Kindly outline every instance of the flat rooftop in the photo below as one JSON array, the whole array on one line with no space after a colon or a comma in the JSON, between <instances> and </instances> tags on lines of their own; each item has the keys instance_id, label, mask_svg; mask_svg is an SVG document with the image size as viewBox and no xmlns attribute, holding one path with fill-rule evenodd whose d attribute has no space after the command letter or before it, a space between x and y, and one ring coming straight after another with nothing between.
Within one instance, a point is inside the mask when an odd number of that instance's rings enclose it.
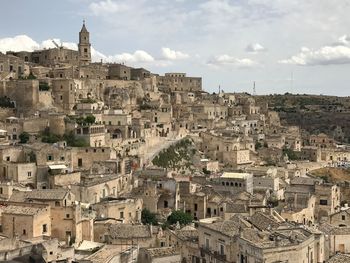
<instances>
[{"instance_id":1,"label":"flat rooftop","mask_svg":"<svg viewBox=\"0 0 350 263\"><path fill-rule=\"evenodd\" d=\"M228 172L224 172L221 177L221 178L225 178L240 179L245 179L250 176L252 175L248 173L242 173Z\"/></svg>"}]
</instances>

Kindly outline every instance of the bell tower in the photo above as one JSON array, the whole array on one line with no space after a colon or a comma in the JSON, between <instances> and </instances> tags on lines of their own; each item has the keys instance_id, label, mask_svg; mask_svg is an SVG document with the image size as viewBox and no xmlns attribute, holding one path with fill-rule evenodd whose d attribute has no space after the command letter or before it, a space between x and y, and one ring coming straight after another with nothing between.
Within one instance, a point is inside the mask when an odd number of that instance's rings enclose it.
<instances>
[{"instance_id":1,"label":"bell tower","mask_svg":"<svg viewBox=\"0 0 350 263\"><path fill-rule=\"evenodd\" d=\"M89 33L86 28L85 24L85 20L84 19L83 24L81 31L79 33L79 45L78 43L79 60L80 64L87 64L91 63L91 45L89 39Z\"/></svg>"}]
</instances>

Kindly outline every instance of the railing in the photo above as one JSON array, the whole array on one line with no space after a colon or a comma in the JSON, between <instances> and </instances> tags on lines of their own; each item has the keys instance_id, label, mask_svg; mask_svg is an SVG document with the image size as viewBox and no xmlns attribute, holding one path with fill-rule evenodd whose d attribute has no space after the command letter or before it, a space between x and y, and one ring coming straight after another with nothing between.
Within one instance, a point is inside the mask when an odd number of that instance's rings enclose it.
<instances>
[{"instance_id":1,"label":"railing","mask_svg":"<svg viewBox=\"0 0 350 263\"><path fill-rule=\"evenodd\" d=\"M203 245L200 249L200 256L203 257L204 257L206 253L207 254L213 257L222 262L227 262L227 263L230 261L227 261L227 255L223 254L221 254L217 251L213 251L208 248L204 246Z\"/></svg>"}]
</instances>

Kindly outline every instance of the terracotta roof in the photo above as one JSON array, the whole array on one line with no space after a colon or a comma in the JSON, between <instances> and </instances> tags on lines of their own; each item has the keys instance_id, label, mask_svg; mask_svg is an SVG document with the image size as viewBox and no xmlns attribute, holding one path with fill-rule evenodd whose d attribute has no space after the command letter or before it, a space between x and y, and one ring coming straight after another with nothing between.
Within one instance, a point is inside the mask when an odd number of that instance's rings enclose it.
<instances>
[{"instance_id":1,"label":"terracotta roof","mask_svg":"<svg viewBox=\"0 0 350 263\"><path fill-rule=\"evenodd\" d=\"M47 210L47 208L43 207L39 207L25 206L21 206L9 205L3 210L3 214L7 214L22 215L35 215L40 213L43 211Z\"/></svg>"},{"instance_id":2,"label":"terracotta roof","mask_svg":"<svg viewBox=\"0 0 350 263\"><path fill-rule=\"evenodd\" d=\"M267 230L276 228L280 225L278 221L272 216L261 212L258 212L251 216L249 221L257 228L260 230Z\"/></svg>"},{"instance_id":3,"label":"terracotta roof","mask_svg":"<svg viewBox=\"0 0 350 263\"><path fill-rule=\"evenodd\" d=\"M326 222L320 224L318 229L326 234L331 235L350 235L350 227L340 227L334 226Z\"/></svg>"},{"instance_id":4,"label":"terracotta roof","mask_svg":"<svg viewBox=\"0 0 350 263\"><path fill-rule=\"evenodd\" d=\"M350 261L350 255L348 254L337 254L331 258L326 262L328 263L349 263Z\"/></svg>"},{"instance_id":5,"label":"terracotta roof","mask_svg":"<svg viewBox=\"0 0 350 263\"><path fill-rule=\"evenodd\" d=\"M119 238L123 239L130 238L151 238L152 234L151 236L150 226L145 225L141 225L121 224L110 224L108 228L111 237L115 239L119 239ZM153 227L154 230L158 230L158 228L154 226Z\"/></svg>"},{"instance_id":6,"label":"terracotta roof","mask_svg":"<svg viewBox=\"0 0 350 263\"><path fill-rule=\"evenodd\" d=\"M20 192L21 191L14 192L9 201L16 202L24 202L30 200L63 200L67 194L70 190L68 189L42 189L38 190L34 190L32 191Z\"/></svg>"},{"instance_id":7,"label":"terracotta roof","mask_svg":"<svg viewBox=\"0 0 350 263\"><path fill-rule=\"evenodd\" d=\"M174 247L160 247L158 248L149 248L145 249L152 258L159 258L169 256L178 255L181 253Z\"/></svg>"},{"instance_id":8,"label":"terracotta roof","mask_svg":"<svg viewBox=\"0 0 350 263\"><path fill-rule=\"evenodd\" d=\"M294 177L290 182L291 185L295 184L308 185L316 185L314 184L320 180L312 178L306 177Z\"/></svg>"},{"instance_id":9,"label":"terracotta roof","mask_svg":"<svg viewBox=\"0 0 350 263\"><path fill-rule=\"evenodd\" d=\"M226 212L229 213L246 213L248 210L246 205L244 204L238 204L232 203L228 203L226 206Z\"/></svg>"},{"instance_id":10,"label":"terracotta roof","mask_svg":"<svg viewBox=\"0 0 350 263\"><path fill-rule=\"evenodd\" d=\"M239 216L235 216L228 220L219 220L215 222L210 224L206 224L204 223L200 224L202 227L210 229L231 237L238 235L240 230L249 226L247 222L243 220Z\"/></svg>"}]
</instances>

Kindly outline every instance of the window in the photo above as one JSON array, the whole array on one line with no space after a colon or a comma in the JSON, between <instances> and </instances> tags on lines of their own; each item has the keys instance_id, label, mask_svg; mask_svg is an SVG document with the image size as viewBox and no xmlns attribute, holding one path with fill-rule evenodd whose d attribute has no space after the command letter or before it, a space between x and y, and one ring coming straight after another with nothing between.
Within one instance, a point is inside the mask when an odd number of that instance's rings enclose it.
<instances>
[{"instance_id":1,"label":"window","mask_svg":"<svg viewBox=\"0 0 350 263\"><path fill-rule=\"evenodd\" d=\"M223 244L220 244L220 255L224 255L225 253L225 249Z\"/></svg>"},{"instance_id":2,"label":"window","mask_svg":"<svg viewBox=\"0 0 350 263\"><path fill-rule=\"evenodd\" d=\"M122 210L120 213L120 218L123 219L124 217L124 212Z\"/></svg>"},{"instance_id":3,"label":"window","mask_svg":"<svg viewBox=\"0 0 350 263\"><path fill-rule=\"evenodd\" d=\"M26 229L23 229L23 235L26 235Z\"/></svg>"},{"instance_id":4,"label":"window","mask_svg":"<svg viewBox=\"0 0 350 263\"><path fill-rule=\"evenodd\" d=\"M65 157L63 156L61 156L60 160L63 161L65 160Z\"/></svg>"},{"instance_id":5,"label":"window","mask_svg":"<svg viewBox=\"0 0 350 263\"><path fill-rule=\"evenodd\" d=\"M194 210L197 211L198 209L198 204L194 204Z\"/></svg>"},{"instance_id":6,"label":"window","mask_svg":"<svg viewBox=\"0 0 350 263\"><path fill-rule=\"evenodd\" d=\"M327 200L324 200L320 199L320 205L327 205L328 204Z\"/></svg>"},{"instance_id":7,"label":"window","mask_svg":"<svg viewBox=\"0 0 350 263\"><path fill-rule=\"evenodd\" d=\"M31 172L27 172L27 177L31 177L32 175L32 173Z\"/></svg>"},{"instance_id":8,"label":"window","mask_svg":"<svg viewBox=\"0 0 350 263\"><path fill-rule=\"evenodd\" d=\"M345 215L342 215L342 220L345 220L346 219Z\"/></svg>"},{"instance_id":9,"label":"window","mask_svg":"<svg viewBox=\"0 0 350 263\"><path fill-rule=\"evenodd\" d=\"M47 158L48 161L53 161L54 160L52 155L48 155Z\"/></svg>"},{"instance_id":10,"label":"window","mask_svg":"<svg viewBox=\"0 0 350 263\"><path fill-rule=\"evenodd\" d=\"M78 158L78 167L82 167L83 166L83 162L82 158Z\"/></svg>"},{"instance_id":11,"label":"window","mask_svg":"<svg viewBox=\"0 0 350 263\"><path fill-rule=\"evenodd\" d=\"M66 218L70 218L70 214L66 214Z\"/></svg>"},{"instance_id":12,"label":"window","mask_svg":"<svg viewBox=\"0 0 350 263\"><path fill-rule=\"evenodd\" d=\"M60 206L60 202L59 201L55 201L55 206Z\"/></svg>"},{"instance_id":13,"label":"window","mask_svg":"<svg viewBox=\"0 0 350 263\"><path fill-rule=\"evenodd\" d=\"M210 244L210 240L207 238L205 238L205 248L209 249Z\"/></svg>"},{"instance_id":14,"label":"window","mask_svg":"<svg viewBox=\"0 0 350 263\"><path fill-rule=\"evenodd\" d=\"M42 227L42 231L43 233L47 233L47 224L43 224Z\"/></svg>"}]
</instances>

